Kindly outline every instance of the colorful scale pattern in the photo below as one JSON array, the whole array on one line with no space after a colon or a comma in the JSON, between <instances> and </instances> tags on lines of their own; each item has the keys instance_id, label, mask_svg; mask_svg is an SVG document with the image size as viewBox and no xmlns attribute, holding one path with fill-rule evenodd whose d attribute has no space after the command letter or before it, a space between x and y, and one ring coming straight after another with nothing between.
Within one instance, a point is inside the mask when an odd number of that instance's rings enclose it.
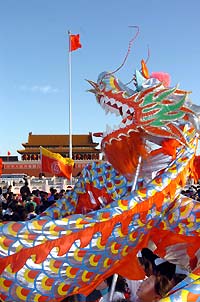
<instances>
[{"instance_id":1,"label":"colorful scale pattern","mask_svg":"<svg viewBox=\"0 0 200 302\"><path fill-rule=\"evenodd\" d=\"M24 222L0 223L1 244L0 255L0 267L1 271L0 286L0 297L6 301L58 301L68 295L78 293L88 293L100 282L116 268L116 273L120 267L120 263L127 257L134 256L146 241L156 235L164 236L165 232L176 235L177 243L184 236L191 243L198 247L200 214L200 206L198 202L182 197L179 193L183 184L183 175L187 176L189 172L188 165L193 159L197 143L189 130L185 132L186 141L191 142L189 146L180 148L174 161L159 175L144 188L137 186L135 191L131 192L132 183L113 169L108 163L101 164L93 163L84 169L80 178L73 191L69 192L65 198L59 201L40 216L30 221ZM79 196L86 193L89 185L97 189L100 197L103 189L106 189L106 193L113 201L105 207L86 215L74 214ZM194 298L199 289L199 270L197 277L169 297L165 301L185 301L189 302L198 301ZM157 195L168 190L170 194ZM166 245L171 243L169 239Z\"/></svg>"}]
</instances>

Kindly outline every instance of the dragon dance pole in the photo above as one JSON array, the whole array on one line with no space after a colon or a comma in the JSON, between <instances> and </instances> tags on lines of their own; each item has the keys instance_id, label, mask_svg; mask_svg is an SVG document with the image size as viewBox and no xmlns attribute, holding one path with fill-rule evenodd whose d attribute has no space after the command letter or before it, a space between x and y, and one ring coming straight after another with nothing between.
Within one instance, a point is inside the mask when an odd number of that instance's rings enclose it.
<instances>
[{"instance_id":1,"label":"dragon dance pole","mask_svg":"<svg viewBox=\"0 0 200 302\"><path fill-rule=\"evenodd\" d=\"M110 292L109 301L110 302L112 302L115 289L118 277L118 274L114 274L113 277L111 288Z\"/></svg>"},{"instance_id":2,"label":"dragon dance pole","mask_svg":"<svg viewBox=\"0 0 200 302\"><path fill-rule=\"evenodd\" d=\"M131 192L133 192L135 190L138 178L140 171L142 159L141 155L140 157L139 155L138 162L135 175L132 186ZM111 287L109 298L109 302L112 302L115 289L118 277L118 274L114 274Z\"/></svg>"},{"instance_id":3,"label":"dragon dance pole","mask_svg":"<svg viewBox=\"0 0 200 302\"><path fill-rule=\"evenodd\" d=\"M133 192L135 189L139 175L141 166L142 157L140 156L139 155L138 161L138 165L137 166L135 175L134 180L132 186L131 192Z\"/></svg>"}]
</instances>

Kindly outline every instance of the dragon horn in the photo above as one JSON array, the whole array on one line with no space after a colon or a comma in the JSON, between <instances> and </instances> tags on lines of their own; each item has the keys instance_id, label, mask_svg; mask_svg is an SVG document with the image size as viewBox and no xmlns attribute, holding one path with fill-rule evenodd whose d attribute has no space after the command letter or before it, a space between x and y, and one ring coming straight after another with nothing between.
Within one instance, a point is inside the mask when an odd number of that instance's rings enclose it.
<instances>
[{"instance_id":1,"label":"dragon horn","mask_svg":"<svg viewBox=\"0 0 200 302\"><path fill-rule=\"evenodd\" d=\"M141 64L142 68L142 72L143 78L144 76L147 80L149 78L149 74L147 66L145 61L142 59Z\"/></svg>"}]
</instances>

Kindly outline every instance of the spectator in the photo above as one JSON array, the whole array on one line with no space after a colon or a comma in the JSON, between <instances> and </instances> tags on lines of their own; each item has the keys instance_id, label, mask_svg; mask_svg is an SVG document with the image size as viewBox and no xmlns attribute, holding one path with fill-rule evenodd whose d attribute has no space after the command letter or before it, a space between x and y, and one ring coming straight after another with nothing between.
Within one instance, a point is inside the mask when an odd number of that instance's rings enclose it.
<instances>
[{"instance_id":1,"label":"spectator","mask_svg":"<svg viewBox=\"0 0 200 302\"><path fill-rule=\"evenodd\" d=\"M9 185L8 189L7 187L7 192L8 194L12 193L12 185Z\"/></svg>"},{"instance_id":2,"label":"spectator","mask_svg":"<svg viewBox=\"0 0 200 302\"><path fill-rule=\"evenodd\" d=\"M22 197L22 200L26 200L27 198L28 197L29 197L31 193L30 189L28 185L28 181L26 179L25 182L24 187L23 185L20 189L20 193Z\"/></svg>"},{"instance_id":3,"label":"spectator","mask_svg":"<svg viewBox=\"0 0 200 302\"><path fill-rule=\"evenodd\" d=\"M172 282L170 282L166 276L158 276L152 275L147 278L147 279L143 281L137 291L137 298L138 296L137 302L154 302L158 301L168 293L169 291L173 286Z\"/></svg>"},{"instance_id":4,"label":"spectator","mask_svg":"<svg viewBox=\"0 0 200 302\"><path fill-rule=\"evenodd\" d=\"M48 197L48 193L46 192L41 191L40 193L41 199L41 205L40 203L39 207L37 207L38 214L39 214L46 210L49 206Z\"/></svg>"},{"instance_id":5,"label":"spectator","mask_svg":"<svg viewBox=\"0 0 200 302\"><path fill-rule=\"evenodd\" d=\"M2 188L0 186L0 207L1 205L1 208L3 203L7 203L7 202L2 192Z\"/></svg>"},{"instance_id":6,"label":"spectator","mask_svg":"<svg viewBox=\"0 0 200 302\"><path fill-rule=\"evenodd\" d=\"M60 200L61 198L65 197L65 190L63 189L61 189L59 195Z\"/></svg>"},{"instance_id":7,"label":"spectator","mask_svg":"<svg viewBox=\"0 0 200 302\"><path fill-rule=\"evenodd\" d=\"M31 202L29 203L28 204L27 208L28 216L27 214L27 219L30 220L36 217L37 215L35 212L34 204Z\"/></svg>"},{"instance_id":8,"label":"spectator","mask_svg":"<svg viewBox=\"0 0 200 302\"><path fill-rule=\"evenodd\" d=\"M34 210L36 208L37 204L34 200L36 200L34 198L35 196L31 193L27 199L27 203L32 203L34 206Z\"/></svg>"},{"instance_id":9,"label":"spectator","mask_svg":"<svg viewBox=\"0 0 200 302\"><path fill-rule=\"evenodd\" d=\"M57 192L57 190L55 188L51 187L50 190L50 196L48 198L49 205L52 205L55 201L55 195Z\"/></svg>"},{"instance_id":10,"label":"spectator","mask_svg":"<svg viewBox=\"0 0 200 302\"><path fill-rule=\"evenodd\" d=\"M41 199L40 192L37 188L37 190L33 190L32 193L34 196L33 200L37 205L37 206L41 204Z\"/></svg>"}]
</instances>

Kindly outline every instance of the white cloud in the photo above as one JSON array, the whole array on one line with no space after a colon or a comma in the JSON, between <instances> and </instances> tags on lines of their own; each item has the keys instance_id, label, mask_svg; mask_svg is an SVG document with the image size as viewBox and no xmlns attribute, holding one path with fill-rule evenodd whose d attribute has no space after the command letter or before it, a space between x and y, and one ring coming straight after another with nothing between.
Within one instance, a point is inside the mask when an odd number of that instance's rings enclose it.
<instances>
[{"instance_id":1,"label":"white cloud","mask_svg":"<svg viewBox=\"0 0 200 302\"><path fill-rule=\"evenodd\" d=\"M20 90L39 93L46 94L54 93L58 93L59 91L59 89L55 88L50 85L36 85L30 86L22 85L21 87L20 85Z\"/></svg>"}]
</instances>

